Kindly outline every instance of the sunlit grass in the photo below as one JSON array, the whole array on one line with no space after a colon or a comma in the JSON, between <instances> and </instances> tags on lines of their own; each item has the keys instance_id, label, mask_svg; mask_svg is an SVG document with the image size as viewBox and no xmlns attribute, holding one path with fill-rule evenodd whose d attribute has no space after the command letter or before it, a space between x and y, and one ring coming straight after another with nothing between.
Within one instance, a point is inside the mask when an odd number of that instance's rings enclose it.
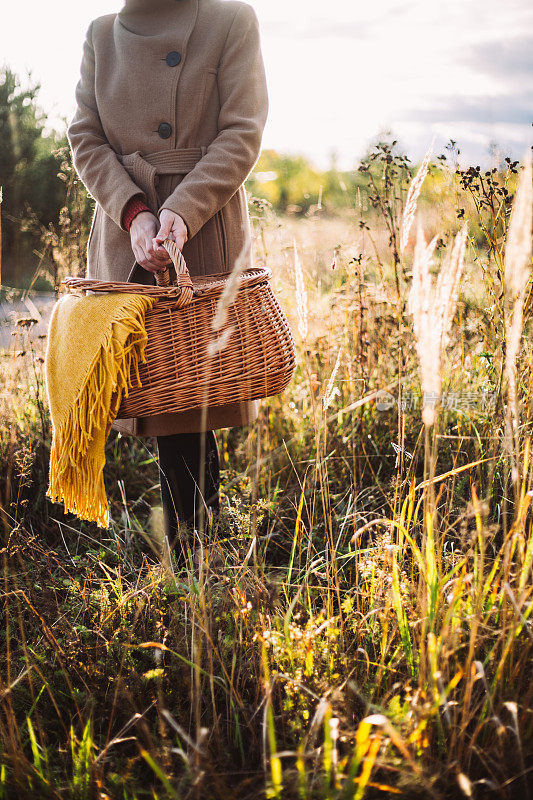
<instances>
[{"instance_id":1,"label":"sunlit grass","mask_svg":"<svg viewBox=\"0 0 533 800\"><path fill-rule=\"evenodd\" d=\"M464 285L439 374L446 399L429 425L423 425L416 350L407 307L395 289L411 285L412 246L394 269L380 215L362 209L330 221L318 213L299 221L263 216L256 222L256 257L273 268L274 286L298 339L298 365L294 381L282 397L265 401L255 428L220 434L224 486L222 522L202 541L191 541L189 567L178 571L163 542L152 442L113 438L107 444L107 482L113 523L106 533L67 517L44 500L49 432L41 365L43 342L31 340L31 327L20 326L12 352L1 359L0 428L4 642L0 680L0 797L243 798L484 797L527 798L532 765L531 669L533 536L531 530L532 464L529 439L532 412L528 385L533 352L526 336L518 360L518 396L512 455L505 448L504 320L490 298L503 273L478 240L479 220L470 208ZM442 179L446 194L439 219L420 214L426 235L441 235L436 268L465 220L457 218L457 192ZM503 263L506 228L495 239ZM393 400L383 408L377 390L386 390Z\"/></svg>"}]
</instances>

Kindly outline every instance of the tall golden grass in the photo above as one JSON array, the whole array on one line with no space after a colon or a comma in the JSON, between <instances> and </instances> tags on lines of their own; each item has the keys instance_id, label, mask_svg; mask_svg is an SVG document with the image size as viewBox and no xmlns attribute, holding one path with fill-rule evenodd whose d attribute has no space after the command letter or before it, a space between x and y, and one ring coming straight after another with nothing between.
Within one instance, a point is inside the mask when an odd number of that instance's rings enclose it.
<instances>
[{"instance_id":1,"label":"tall golden grass","mask_svg":"<svg viewBox=\"0 0 533 800\"><path fill-rule=\"evenodd\" d=\"M256 427L220 434L223 481L223 517L203 538L191 538L188 565L179 570L164 546L157 514L157 471L150 442L113 438L108 444L107 483L113 522L105 536L45 503L44 492L50 432L43 396L41 352L27 319L16 326L12 349L0 361L0 499L3 523L2 546L3 654L0 670L0 796L28 798L358 798L529 798L533 765L532 671L533 555L530 373L533 362L527 302L531 257L531 171L524 164L511 215L507 200L498 214L504 225L505 271L491 258L476 205L463 198L466 221L457 221L458 176L442 170L438 215L418 213L414 189L393 223L400 230L405 212L420 220L414 253L405 240L400 267L410 284L410 297L397 298L398 274L389 242L389 229L372 209L361 227L359 213L328 219L320 210L299 221L266 216L257 222L256 254L272 268L276 292L298 335L298 369L285 396L265 401ZM424 207L436 202L427 161L425 169ZM490 301L503 292L506 315L501 319ZM516 176L503 172L496 178L513 192ZM391 401L380 406L380 389Z\"/></svg>"}]
</instances>

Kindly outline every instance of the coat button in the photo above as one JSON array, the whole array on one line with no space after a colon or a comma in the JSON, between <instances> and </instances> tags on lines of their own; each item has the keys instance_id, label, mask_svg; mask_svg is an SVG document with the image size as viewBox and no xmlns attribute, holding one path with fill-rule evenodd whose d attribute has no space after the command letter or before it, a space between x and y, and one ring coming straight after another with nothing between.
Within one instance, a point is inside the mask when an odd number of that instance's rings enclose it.
<instances>
[{"instance_id":1,"label":"coat button","mask_svg":"<svg viewBox=\"0 0 533 800\"><path fill-rule=\"evenodd\" d=\"M170 124L165 122L160 124L158 128L158 134L162 139L166 139L170 137L172 133L172 128Z\"/></svg>"},{"instance_id":2,"label":"coat button","mask_svg":"<svg viewBox=\"0 0 533 800\"><path fill-rule=\"evenodd\" d=\"M176 51L170 51L166 57L166 62L169 67L175 67L180 63L182 58L180 53Z\"/></svg>"}]
</instances>

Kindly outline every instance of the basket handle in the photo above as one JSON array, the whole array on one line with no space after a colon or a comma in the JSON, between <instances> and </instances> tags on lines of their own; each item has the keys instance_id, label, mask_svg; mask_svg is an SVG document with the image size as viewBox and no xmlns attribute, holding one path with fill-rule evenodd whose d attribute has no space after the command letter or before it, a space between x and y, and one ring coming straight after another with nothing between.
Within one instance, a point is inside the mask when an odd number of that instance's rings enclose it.
<instances>
[{"instance_id":1,"label":"basket handle","mask_svg":"<svg viewBox=\"0 0 533 800\"><path fill-rule=\"evenodd\" d=\"M167 237L162 244L170 256L176 272L176 281L172 283L168 266L162 270L155 273L156 284L160 287L168 287L174 285L180 286L181 284L190 282L190 275L184 258L176 243Z\"/></svg>"},{"instance_id":2,"label":"basket handle","mask_svg":"<svg viewBox=\"0 0 533 800\"><path fill-rule=\"evenodd\" d=\"M159 298L171 299L177 309L190 305L194 295L193 283L184 258L181 252L173 240L167 239L163 242L163 246L168 252L176 271L176 281L171 281L170 272L168 268L154 274L156 285L137 284L128 282L104 281L72 277L67 277L61 282L68 289L76 291L111 292L121 292L150 295Z\"/></svg>"}]
</instances>

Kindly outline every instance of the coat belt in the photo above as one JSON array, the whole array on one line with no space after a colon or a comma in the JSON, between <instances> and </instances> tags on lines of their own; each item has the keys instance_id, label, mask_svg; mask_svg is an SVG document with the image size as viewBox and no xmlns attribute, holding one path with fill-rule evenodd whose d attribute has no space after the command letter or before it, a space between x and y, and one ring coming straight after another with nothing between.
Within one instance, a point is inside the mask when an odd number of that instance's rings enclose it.
<instances>
[{"instance_id":1,"label":"coat belt","mask_svg":"<svg viewBox=\"0 0 533 800\"><path fill-rule=\"evenodd\" d=\"M119 159L134 182L145 195L149 206L156 214L160 204L157 192L158 175L175 175L186 174L191 171L207 151L207 147L195 147L193 148L182 148L143 155L138 151L132 154L122 155Z\"/></svg>"}]
</instances>

